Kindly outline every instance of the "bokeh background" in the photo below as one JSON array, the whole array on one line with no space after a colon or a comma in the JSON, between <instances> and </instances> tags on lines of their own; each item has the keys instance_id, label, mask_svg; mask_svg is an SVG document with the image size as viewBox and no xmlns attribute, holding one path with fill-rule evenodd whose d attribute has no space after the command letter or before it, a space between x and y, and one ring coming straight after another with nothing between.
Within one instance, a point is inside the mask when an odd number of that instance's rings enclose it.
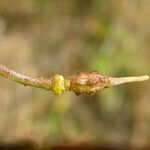
<instances>
[{"instance_id":1,"label":"bokeh background","mask_svg":"<svg viewBox=\"0 0 150 150\"><path fill-rule=\"evenodd\" d=\"M67 0L0 0L0 64L4 64L9 67L19 72L36 77L43 77L48 78L56 73L66 76L82 71L97 70L105 75L116 76L125 76L150 74L150 4L150 0ZM106 90L92 97L84 96L77 96L73 93L69 92L57 97L50 92L42 90L23 86L0 77L0 143L13 143L24 140L28 140L40 145L48 145L53 146L61 144L82 145L86 144L99 146L103 145L112 146L121 145L139 148L150 147L150 86L149 82L137 83L123 85Z\"/></svg>"}]
</instances>

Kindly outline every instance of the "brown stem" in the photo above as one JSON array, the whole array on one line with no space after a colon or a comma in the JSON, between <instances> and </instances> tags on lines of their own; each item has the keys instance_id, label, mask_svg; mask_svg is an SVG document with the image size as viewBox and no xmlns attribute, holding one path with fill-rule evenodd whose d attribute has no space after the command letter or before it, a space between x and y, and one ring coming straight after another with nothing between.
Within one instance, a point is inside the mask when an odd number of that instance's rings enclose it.
<instances>
[{"instance_id":1,"label":"brown stem","mask_svg":"<svg viewBox=\"0 0 150 150\"><path fill-rule=\"evenodd\" d=\"M63 93L65 91L72 91L76 93L77 95L82 94L92 95L103 90L103 89L107 88L111 86L117 85L129 82L137 82L147 80L150 78L148 76L128 77L115 78L113 77L107 77L102 75L98 72L97 71L83 72L78 73L69 77L65 79L64 78L62 75L55 75L53 76L49 79L37 78L33 78L29 76L18 73L2 65L0 65L0 75L5 77L9 79L24 85L27 86L35 87L53 91L54 93L58 95Z\"/></svg>"},{"instance_id":2,"label":"brown stem","mask_svg":"<svg viewBox=\"0 0 150 150\"><path fill-rule=\"evenodd\" d=\"M51 80L37 78L33 78L29 76L18 73L12 70L7 68L6 66L0 65L0 75L4 77L9 78L9 79L24 85L26 86L30 86L39 88L43 88L47 90L50 90L52 86L52 84Z\"/></svg>"}]
</instances>

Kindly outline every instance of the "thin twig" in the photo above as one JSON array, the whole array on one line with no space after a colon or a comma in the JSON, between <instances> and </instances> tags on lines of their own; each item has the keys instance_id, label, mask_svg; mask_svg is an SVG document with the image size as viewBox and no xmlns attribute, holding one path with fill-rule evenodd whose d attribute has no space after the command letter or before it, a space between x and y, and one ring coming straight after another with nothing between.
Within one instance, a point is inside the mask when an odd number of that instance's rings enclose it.
<instances>
[{"instance_id":1,"label":"thin twig","mask_svg":"<svg viewBox=\"0 0 150 150\"><path fill-rule=\"evenodd\" d=\"M139 82L144 81L149 79L149 76L145 75L144 76L140 76L128 77L124 77L116 78L110 77L111 82L112 86L117 85L123 84L126 83L135 82Z\"/></svg>"},{"instance_id":2,"label":"thin twig","mask_svg":"<svg viewBox=\"0 0 150 150\"><path fill-rule=\"evenodd\" d=\"M33 87L42 88L48 90L50 90L52 86L52 84L51 80L42 79L38 78L33 78L29 76L18 73L12 70L7 68L6 66L0 65L0 75L4 77L9 78L9 79L24 85L25 86L29 86Z\"/></svg>"},{"instance_id":3,"label":"thin twig","mask_svg":"<svg viewBox=\"0 0 150 150\"><path fill-rule=\"evenodd\" d=\"M49 79L37 78L33 78L29 76L18 73L10 69L3 65L0 65L0 75L14 81L24 85L33 87L40 88L54 92L54 94L61 94L66 91L72 91L76 93L77 95L82 94L92 95L103 90L104 89L113 86L129 82L137 82L144 81L149 79L149 76L145 75L147 76L128 77L123 77L117 78L104 76L99 73L100 72L95 71L85 72L81 72L71 76L65 79L64 78L62 75L55 75L53 76Z\"/></svg>"}]
</instances>

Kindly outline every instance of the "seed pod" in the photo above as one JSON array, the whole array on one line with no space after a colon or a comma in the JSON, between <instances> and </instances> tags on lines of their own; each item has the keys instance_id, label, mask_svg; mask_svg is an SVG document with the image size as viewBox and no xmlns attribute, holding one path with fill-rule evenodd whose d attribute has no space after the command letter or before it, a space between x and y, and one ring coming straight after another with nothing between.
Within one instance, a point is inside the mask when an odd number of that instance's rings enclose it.
<instances>
[{"instance_id":1,"label":"seed pod","mask_svg":"<svg viewBox=\"0 0 150 150\"><path fill-rule=\"evenodd\" d=\"M118 78L110 77L105 76L96 71L92 71L88 72L82 72L78 73L75 75L68 77L68 80L70 80L70 91L74 91L76 93L74 94L80 95L81 93L89 95L92 95L105 89L106 88L117 85L129 82L136 82L143 81L149 79L149 77L147 76L128 77L122 77Z\"/></svg>"}]
</instances>

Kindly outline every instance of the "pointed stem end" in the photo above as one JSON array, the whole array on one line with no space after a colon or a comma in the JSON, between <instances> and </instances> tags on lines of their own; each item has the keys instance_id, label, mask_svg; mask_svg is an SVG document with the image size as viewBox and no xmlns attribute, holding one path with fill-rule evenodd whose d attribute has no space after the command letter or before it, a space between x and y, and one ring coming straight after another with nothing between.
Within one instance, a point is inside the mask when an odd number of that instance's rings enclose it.
<instances>
[{"instance_id":1,"label":"pointed stem end","mask_svg":"<svg viewBox=\"0 0 150 150\"><path fill-rule=\"evenodd\" d=\"M127 77L121 77L117 78L111 77L109 78L110 84L110 86L118 85L131 82L138 82L145 81L149 79L149 76L147 75L143 75L145 76L141 76Z\"/></svg>"},{"instance_id":2,"label":"pointed stem end","mask_svg":"<svg viewBox=\"0 0 150 150\"><path fill-rule=\"evenodd\" d=\"M144 76L145 80L148 80L150 78L148 77L150 76L146 75Z\"/></svg>"}]
</instances>

